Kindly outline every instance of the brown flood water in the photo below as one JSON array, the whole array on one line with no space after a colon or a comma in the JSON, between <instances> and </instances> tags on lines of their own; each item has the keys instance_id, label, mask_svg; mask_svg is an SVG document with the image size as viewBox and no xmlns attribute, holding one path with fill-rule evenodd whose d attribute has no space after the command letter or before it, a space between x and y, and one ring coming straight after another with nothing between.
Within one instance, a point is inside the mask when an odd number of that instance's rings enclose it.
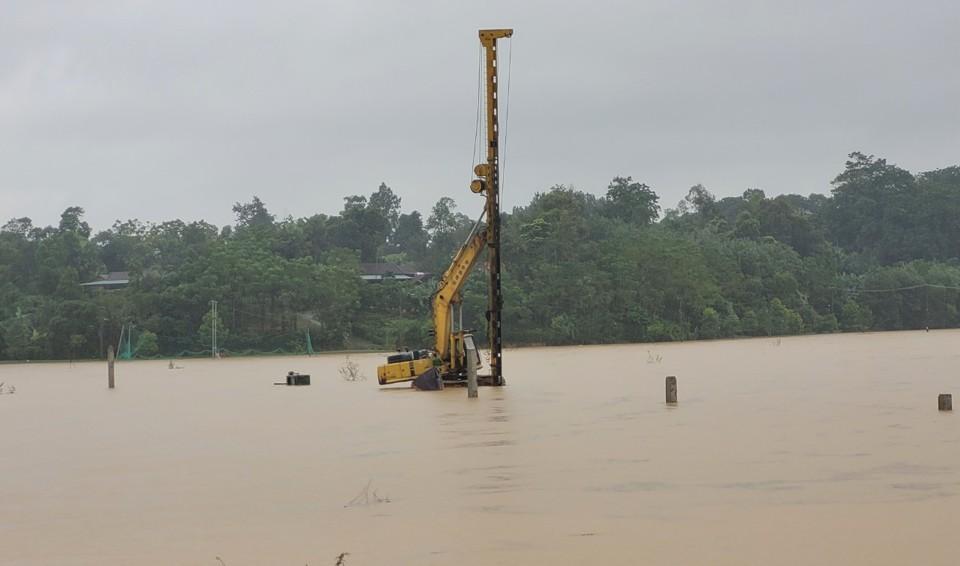
<instances>
[{"instance_id":1,"label":"brown flood water","mask_svg":"<svg viewBox=\"0 0 960 566\"><path fill-rule=\"evenodd\" d=\"M0 365L0 381L16 386L16 394L0 396L0 565L221 565L302 565L331 565L342 551L348 566L419 564L943 565L960 563L960 415L937 412L937 393L960 393L960 331L937 331L668 344L509 350L504 357L508 387L480 389L480 399L468 400L464 388L432 392L378 388L374 372L382 356L352 356L369 380L346 383L337 372L345 356L181 361L182 370L168 370L166 361L120 363L116 391L107 390L104 363ZM313 374L311 387L273 386L289 369ZM678 375L680 404L673 408L663 404L665 375Z\"/></svg>"}]
</instances>

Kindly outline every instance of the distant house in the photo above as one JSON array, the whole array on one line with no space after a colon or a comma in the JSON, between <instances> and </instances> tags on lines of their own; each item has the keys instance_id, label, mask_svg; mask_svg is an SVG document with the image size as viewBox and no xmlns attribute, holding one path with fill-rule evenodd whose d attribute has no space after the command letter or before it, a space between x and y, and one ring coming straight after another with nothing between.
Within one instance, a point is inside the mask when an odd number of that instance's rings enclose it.
<instances>
[{"instance_id":1,"label":"distant house","mask_svg":"<svg viewBox=\"0 0 960 566\"><path fill-rule=\"evenodd\" d=\"M417 270L413 265L404 265L386 262L388 263L360 263L359 268L362 280L369 281L398 280L412 280L419 281L429 276L430 274Z\"/></svg>"},{"instance_id":2,"label":"distant house","mask_svg":"<svg viewBox=\"0 0 960 566\"><path fill-rule=\"evenodd\" d=\"M109 289L121 288L127 286L129 283L129 271L119 271L117 272L110 272L104 275L100 275L97 280L81 283L80 286L85 287Z\"/></svg>"}]
</instances>

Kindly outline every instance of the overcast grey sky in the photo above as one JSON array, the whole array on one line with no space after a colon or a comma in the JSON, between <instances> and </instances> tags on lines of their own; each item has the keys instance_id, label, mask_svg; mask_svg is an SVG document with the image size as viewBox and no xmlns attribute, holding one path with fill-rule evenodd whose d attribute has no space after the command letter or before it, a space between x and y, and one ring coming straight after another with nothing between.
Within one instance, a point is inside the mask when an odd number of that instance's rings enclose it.
<instances>
[{"instance_id":1,"label":"overcast grey sky","mask_svg":"<svg viewBox=\"0 0 960 566\"><path fill-rule=\"evenodd\" d=\"M702 183L719 196L735 195L752 186L771 192L826 192L850 151L872 152L916 172L960 163L960 2L943 0L669 1L363 1L265 2L0 0L0 220L29 215L38 224L55 223L65 206L82 205L95 229L107 228L114 219L204 219L219 225L232 221L231 204L258 194L275 214L301 216L339 211L345 195L370 193L384 180L402 197L404 209L426 211L441 196L453 196L471 216L481 207L468 188L476 106L478 27L514 27L515 35L500 56L513 52L504 198L507 209L558 183L600 194L614 175L631 175L656 189L664 206L674 206L692 184Z\"/></svg>"}]
</instances>

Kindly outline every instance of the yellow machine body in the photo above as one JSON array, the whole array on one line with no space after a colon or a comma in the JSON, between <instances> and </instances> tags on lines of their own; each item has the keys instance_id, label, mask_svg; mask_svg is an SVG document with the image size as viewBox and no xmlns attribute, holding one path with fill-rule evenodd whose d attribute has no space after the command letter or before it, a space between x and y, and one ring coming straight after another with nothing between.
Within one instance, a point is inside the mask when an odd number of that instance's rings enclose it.
<instances>
[{"instance_id":1,"label":"yellow machine body","mask_svg":"<svg viewBox=\"0 0 960 566\"><path fill-rule=\"evenodd\" d=\"M410 381L414 379L434 366L434 358L424 358L422 359L390 363L379 366L377 371L378 375L378 381L380 385Z\"/></svg>"}]
</instances>

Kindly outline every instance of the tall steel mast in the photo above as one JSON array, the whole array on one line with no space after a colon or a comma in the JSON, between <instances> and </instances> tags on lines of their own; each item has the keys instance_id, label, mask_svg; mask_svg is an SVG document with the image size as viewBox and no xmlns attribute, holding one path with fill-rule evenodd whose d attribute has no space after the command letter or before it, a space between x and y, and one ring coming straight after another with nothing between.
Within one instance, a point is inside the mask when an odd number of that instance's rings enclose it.
<instances>
[{"instance_id":1,"label":"tall steel mast","mask_svg":"<svg viewBox=\"0 0 960 566\"><path fill-rule=\"evenodd\" d=\"M513 29L479 30L479 37L486 54L486 106L487 162L475 166L475 173L483 180L474 182L471 187L475 192L486 191L487 242L488 250L489 300L487 312L489 345L490 350L491 384L496 386L503 385L501 312L503 303L501 285L500 228L500 203L499 152L497 39L512 37Z\"/></svg>"}]
</instances>

